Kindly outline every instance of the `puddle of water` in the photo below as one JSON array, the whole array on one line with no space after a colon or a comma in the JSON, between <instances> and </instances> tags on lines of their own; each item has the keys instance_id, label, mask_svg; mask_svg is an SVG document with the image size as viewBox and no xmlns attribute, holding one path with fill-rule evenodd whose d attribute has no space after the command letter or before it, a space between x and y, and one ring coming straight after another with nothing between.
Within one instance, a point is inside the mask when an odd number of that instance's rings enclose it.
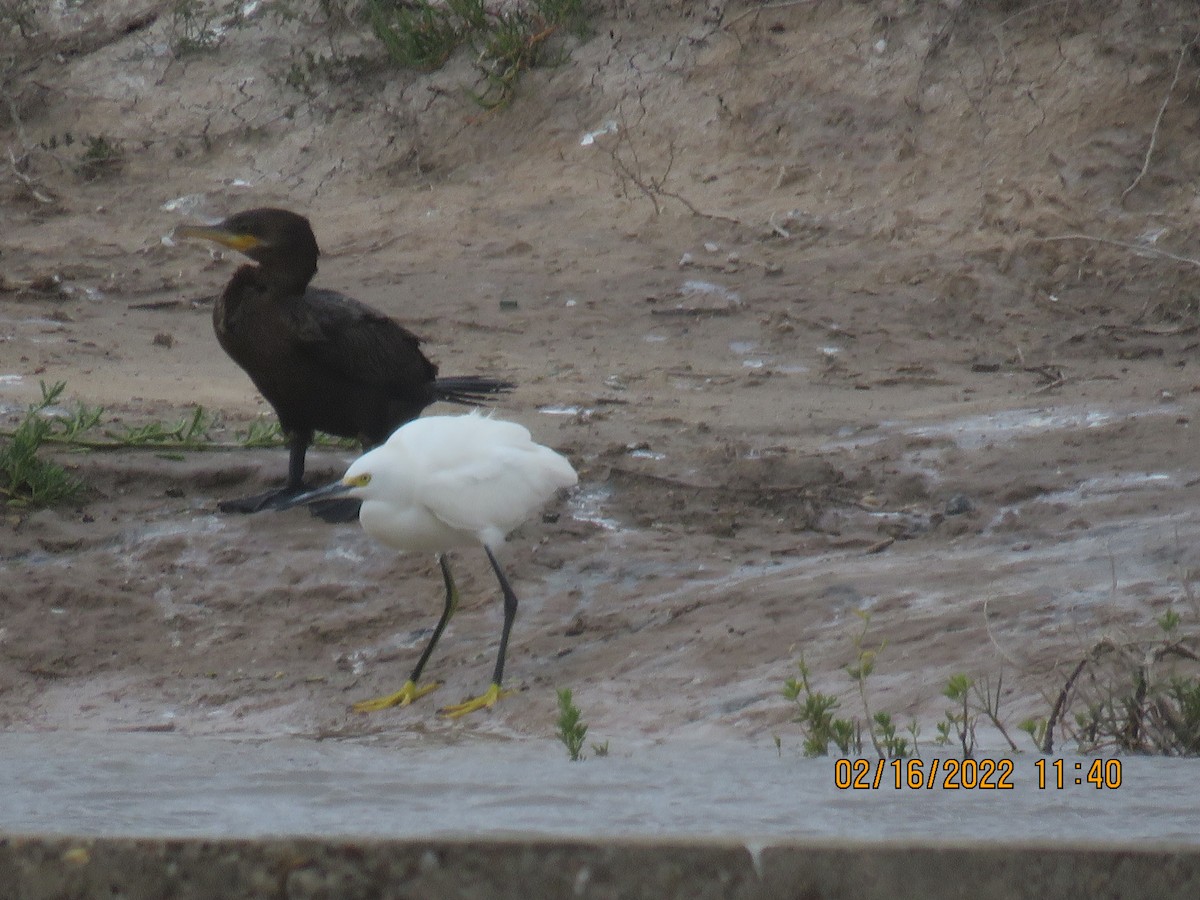
<instances>
[{"instance_id":1,"label":"puddle of water","mask_svg":"<svg viewBox=\"0 0 1200 900\"><path fill-rule=\"evenodd\" d=\"M188 535L211 535L222 531L226 526L226 522L220 517L214 514L210 514L186 519L177 519L163 522L148 526L137 535L136 542L140 544L175 536Z\"/></svg>"},{"instance_id":2,"label":"puddle of water","mask_svg":"<svg viewBox=\"0 0 1200 900\"><path fill-rule=\"evenodd\" d=\"M1028 501L1049 504L1066 504L1082 513L1085 506L1103 501L1119 495L1128 495L1135 492L1166 489L1177 485L1179 480L1169 473L1154 472L1150 473L1134 473L1090 478L1069 489L1047 493ZM990 532L1008 517L1019 513L1025 503L1001 507L985 528L984 533Z\"/></svg>"},{"instance_id":3,"label":"puddle of water","mask_svg":"<svg viewBox=\"0 0 1200 900\"><path fill-rule=\"evenodd\" d=\"M800 759L795 749L737 743L631 745L608 733L612 756L571 763L560 745L548 742L499 743L470 735L450 746L408 740L406 746L381 747L343 742L278 739L251 743L168 734L55 733L1 734L0 832L168 837L303 835L405 838L464 835L605 838L654 837L736 837L756 841L808 837L878 841L965 836L977 841L1101 842L1168 841L1196 845L1193 762L1142 758L1121 759L1121 787L1103 790L1073 784L1076 761L1086 773L1090 760L1064 757L1065 787L1039 789L1035 755L1018 756L1007 790L896 790L891 765L885 762L879 790L838 790L833 759Z\"/></svg>"},{"instance_id":4,"label":"puddle of water","mask_svg":"<svg viewBox=\"0 0 1200 900\"><path fill-rule=\"evenodd\" d=\"M328 550L325 555L326 560L344 560L353 563L360 563L364 561L364 556L357 549L346 546L335 546Z\"/></svg>"},{"instance_id":5,"label":"puddle of water","mask_svg":"<svg viewBox=\"0 0 1200 900\"><path fill-rule=\"evenodd\" d=\"M585 488L575 491L568 500L568 507L571 517L578 521L598 526L604 530L616 533L624 530L623 526L616 520L605 515L605 506L611 499L611 490L603 486L591 488Z\"/></svg>"},{"instance_id":6,"label":"puddle of water","mask_svg":"<svg viewBox=\"0 0 1200 900\"><path fill-rule=\"evenodd\" d=\"M614 120L608 120L599 127L584 134L580 140L580 146L591 146L595 143L597 138L612 134L618 133L619 129L619 124Z\"/></svg>"},{"instance_id":7,"label":"puddle of water","mask_svg":"<svg viewBox=\"0 0 1200 900\"><path fill-rule=\"evenodd\" d=\"M7 325L33 326L44 327L52 327L61 328L64 323L54 319L46 317L25 317L21 318L5 317L0 317L0 324Z\"/></svg>"},{"instance_id":8,"label":"puddle of water","mask_svg":"<svg viewBox=\"0 0 1200 900\"><path fill-rule=\"evenodd\" d=\"M1009 410L958 419L947 422L904 427L904 433L919 437L948 437L964 450L976 450L998 441L1011 440L1020 436L1058 430L1096 428L1114 421L1118 414L1111 410L1037 408ZM1139 414L1131 413L1124 418L1133 418Z\"/></svg>"},{"instance_id":9,"label":"puddle of water","mask_svg":"<svg viewBox=\"0 0 1200 900\"><path fill-rule=\"evenodd\" d=\"M1098 428L1119 420L1127 421L1154 415L1172 415L1176 412L1169 408L1134 409L1125 411L1115 410L1046 407L1009 410L925 424L915 424L911 422L881 421L876 429L866 434L862 428L846 426L838 431L839 439L825 444L821 449L830 450L869 446L883 440L890 432L926 438L947 438L964 450L980 450L992 444L1057 430ZM836 348L822 348L822 352L836 351Z\"/></svg>"},{"instance_id":10,"label":"puddle of water","mask_svg":"<svg viewBox=\"0 0 1200 900\"><path fill-rule=\"evenodd\" d=\"M192 193L168 200L161 205L161 210L169 212L178 212L191 215L204 206L207 200L206 194L200 193Z\"/></svg>"},{"instance_id":11,"label":"puddle of water","mask_svg":"<svg viewBox=\"0 0 1200 900\"><path fill-rule=\"evenodd\" d=\"M682 285L679 292L684 297L706 296L721 299L732 305L737 305L741 303L740 295L735 291L718 284L700 280L687 280Z\"/></svg>"}]
</instances>

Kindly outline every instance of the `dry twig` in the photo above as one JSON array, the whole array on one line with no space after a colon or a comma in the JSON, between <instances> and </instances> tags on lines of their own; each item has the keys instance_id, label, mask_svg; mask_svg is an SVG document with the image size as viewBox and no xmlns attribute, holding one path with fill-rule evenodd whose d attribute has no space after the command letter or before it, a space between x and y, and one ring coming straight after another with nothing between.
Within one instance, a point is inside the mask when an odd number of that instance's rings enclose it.
<instances>
[{"instance_id":1,"label":"dry twig","mask_svg":"<svg viewBox=\"0 0 1200 900\"><path fill-rule=\"evenodd\" d=\"M1146 254L1188 264L1195 267L1200 268L1200 259L1182 256L1158 249L1150 246L1084 234L1068 234L1055 236L1035 238L1034 240L1041 242L1086 241L1114 246L1134 251L1141 254Z\"/></svg>"},{"instance_id":2,"label":"dry twig","mask_svg":"<svg viewBox=\"0 0 1200 900\"><path fill-rule=\"evenodd\" d=\"M1161 104L1152 129L1149 143L1141 169L1135 178L1121 194L1120 201L1123 203L1128 194L1132 192L1147 173L1156 144L1162 121L1174 90L1179 81L1184 61L1188 52L1196 42L1199 35L1181 46L1173 77Z\"/></svg>"},{"instance_id":3,"label":"dry twig","mask_svg":"<svg viewBox=\"0 0 1200 900\"><path fill-rule=\"evenodd\" d=\"M12 149L8 148L8 155L11 173L15 179L21 183L35 200L43 204L54 204L58 199L46 192L44 188L31 177L20 171L19 162Z\"/></svg>"}]
</instances>

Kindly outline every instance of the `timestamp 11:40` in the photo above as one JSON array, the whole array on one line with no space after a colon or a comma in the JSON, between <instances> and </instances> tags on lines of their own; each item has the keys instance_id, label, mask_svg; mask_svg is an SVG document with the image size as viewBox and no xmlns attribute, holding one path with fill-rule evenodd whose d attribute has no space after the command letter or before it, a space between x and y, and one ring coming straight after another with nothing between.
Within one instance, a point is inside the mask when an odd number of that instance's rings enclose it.
<instances>
[{"instance_id":1,"label":"timestamp 11:40","mask_svg":"<svg viewBox=\"0 0 1200 900\"><path fill-rule=\"evenodd\" d=\"M1070 763L1060 758L1049 760L1043 758L1034 761L1034 765L1037 770L1039 789L1053 788L1061 790L1066 785L1091 785L1099 789L1117 789L1121 787L1122 779L1121 760L1114 758L1107 759L1097 758L1090 761L1078 761Z\"/></svg>"},{"instance_id":2,"label":"timestamp 11:40","mask_svg":"<svg viewBox=\"0 0 1200 900\"><path fill-rule=\"evenodd\" d=\"M1016 767L1014 761L1008 758L961 759L933 757L927 760L915 758L870 761L865 758L839 758L834 763L834 784L837 789L880 789L889 785L897 789L933 789L937 787L948 790L1013 790ZM1122 784L1122 761L1116 758L1075 761L1042 758L1033 761L1039 790L1061 790L1070 785L1081 786L1085 784L1100 789L1119 789Z\"/></svg>"}]
</instances>

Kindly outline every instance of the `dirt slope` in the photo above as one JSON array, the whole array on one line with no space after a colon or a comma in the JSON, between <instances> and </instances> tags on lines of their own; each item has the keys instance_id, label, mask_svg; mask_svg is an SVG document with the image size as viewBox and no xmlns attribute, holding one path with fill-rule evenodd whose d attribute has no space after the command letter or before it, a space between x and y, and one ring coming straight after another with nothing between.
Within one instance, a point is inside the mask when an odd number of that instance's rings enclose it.
<instances>
[{"instance_id":1,"label":"dirt slope","mask_svg":"<svg viewBox=\"0 0 1200 900\"><path fill-rule=\"evenodd\" d=\"M501 410L571 456L582 474L581 491L513 541L507 556L524 603L511 646L509 677L530 690L467 725L447 726L426 705L367 718L348 713L348 700L399 686L438 611L433 561L391 556L350 526L330 529L297 513L250 520L217 515L214 502L281 476L283 451L194 454L177 461L138 451L65 457L93 491L79 509L6 513L0 547L0 724L44 728L175 728L189 732L343 734L468 730L544 736L553 729L553 686L572 686L598 737L795 733L778 690L802 649L824 689L845 692L858 611L871 613L869 644L887 637L872 695L877 706L927 723L941 715L944 678L955 671L1004 676L1011 718L1047 711L1040 692L1100 635L1138 633L1191 585L1197 474L1188 446L1196 399L1198 61L1190 2L697 4L610 2L561 65L528 73L510 107L484 112L464 92L474 73L466 53L435 74L395 73L356 25L324 22L315 4L247 3L240 22L213 15L214 49L180 53L189 25L167 1L98 0L39 17L37 34L3 29L0 209L0 406L10 422L46 379L125 423L177 418L199 402L234 429L269 411L212 336L208 307L237 262L163 239L178 222L276 203L310 214L324 251L317 283L354 293L423 334L443 373L492 372L522 385ZM501 615L481 553L461 558L467 601L432 666L448 701L484 686ZM315 475L332 478L348 456L324 453Z\"/></svg>"}]
</instances>

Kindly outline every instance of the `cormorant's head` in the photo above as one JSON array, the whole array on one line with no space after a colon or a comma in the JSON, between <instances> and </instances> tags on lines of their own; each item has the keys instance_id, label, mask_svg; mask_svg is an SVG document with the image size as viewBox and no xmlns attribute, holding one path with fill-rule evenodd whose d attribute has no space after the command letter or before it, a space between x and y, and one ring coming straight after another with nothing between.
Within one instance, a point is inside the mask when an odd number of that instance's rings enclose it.
<instances>
[{"instance_id":1,"label":"cormorant's head","mask_svg":"<svg viewBox=\"0 0 1200 900\"><path fill-rule=\"evenodd\" d=\"M180 226L175 229L174 237L207 239L242 253L259 264L266 275L303 291L316 271L319 249L309 221L299 214L276 208L258 208L237 213L214 226Z\"/></svg>"}]
</instances>

